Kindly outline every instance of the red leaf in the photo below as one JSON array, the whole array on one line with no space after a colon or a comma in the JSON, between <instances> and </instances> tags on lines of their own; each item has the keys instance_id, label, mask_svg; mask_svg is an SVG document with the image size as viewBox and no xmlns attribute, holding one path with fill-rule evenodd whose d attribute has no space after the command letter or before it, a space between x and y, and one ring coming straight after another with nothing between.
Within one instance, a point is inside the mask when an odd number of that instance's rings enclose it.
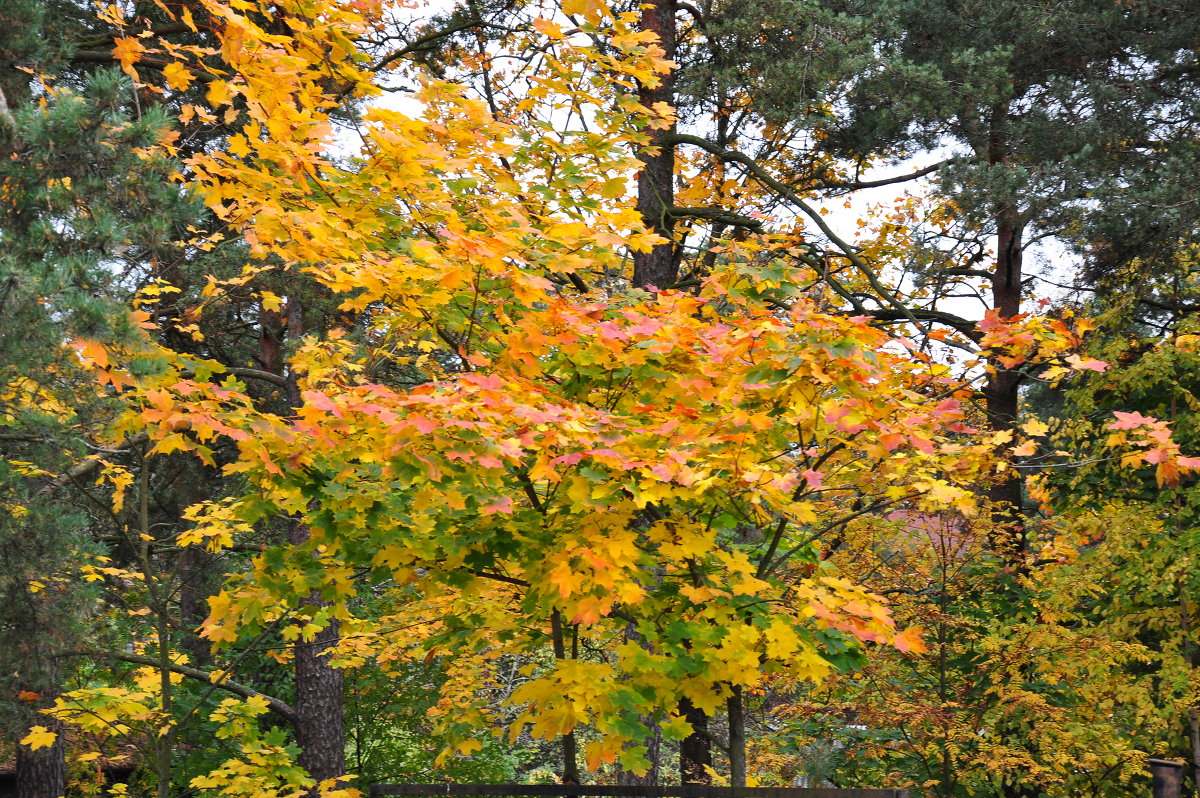
<instances>
[{"instance_id":1,"label":"red leaf","mask_svg":"<svg viewBox=\"0 0 1200 798\"><path fill-rule=\"evenodd\" d=\"M487 504L482 506L481 510L486 515L501 513L512 515L513 509L513 503L510 497L505 496L497 498Z\"/></svg>"},{"instance_id":2,"label":"red leaf","mask_svg":"<svg viewBox=\"0 0 1200 798\"><path fill-rule=\"evenodd\" d=\"M1137 412L1132 412L1128 413L1119 411L1114 411L1113 415L1119 420L1108 425L1108 429L1113 430L1131 430L1155 423L1156 419L1144 416Z\"/></svg>"}]
</instances>

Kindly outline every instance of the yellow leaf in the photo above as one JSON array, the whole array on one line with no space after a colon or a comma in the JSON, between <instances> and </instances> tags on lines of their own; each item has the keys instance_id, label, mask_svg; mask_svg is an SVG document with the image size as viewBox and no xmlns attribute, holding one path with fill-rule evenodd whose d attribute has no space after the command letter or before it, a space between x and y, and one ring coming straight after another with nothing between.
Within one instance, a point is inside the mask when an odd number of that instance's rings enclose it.
<instances>
[{"instance_id":1,"label":"yellow leaf","mask_svg":"<svg viewBox=\"0 0 1200 798\"><path fill-rule=\"evenodd\" d=\"M187 89L193 81L193 77L190 71L180 63L176 62L172 62L163 68L163 74L169 87L173 89L182 91Z\"/></svg>"},{"instance_id":2,"label":"yellow leaf","mask_svg":"<svg viewBox=\"0 0 1200 798\"><path fill-rule=\"evenodd\" d=\"M591 17L595 16L605 9L606 5L602 0L565 0L562 4L562 9L565 14L572 15L585 15Z\"/></svg>"},{"instance_id":3,"label":"yellow leaf","mask_svg":"<svg viewBox=\"0 0 1200 798\"><path fill-rule=\"evenodd\" d=\"M790 625L777 618L765 632L767 656L779 660L785 660L792 656L800 647L800 640Z\"/></svg>"},{"instance_id":4,"label":"yellow leaf","mask_svg":"<svg viewBox=\"0 0 1200 798\"><path fill-rule=\"evenodd\" d=\"M551 39L558 40L564 38L563 30L551 21L544 18L538 18L532 21L533 27L540 33Z\"/></svg>"},{"instance_id":5,"label":"yellow leaf","mask_svg":"<svg viewBox=\"0 0 1200 798\"><path fill-rule=\"evenodd\" d=\"M133 66L140 58L145 49L137 38L129 36L115 39L115 45L112 52L114 57L118 59L122 70L137 81L138 75Z\"/></svg>"},{"instance_id":6,"label":"yellow leaf","mask_svg":"<svg viewBox=\"0 0 1200 798\"><path fill-rule=\"evenodd\" d=\"M44 727L39 725L31 728L30 733L20 740L20 744L28 747L32 750L37 750L40 748L52 746L57 738L57 734Z\"/></svg>"},{"instance_id":7,"label":"yellow leaf","mask_svg":"<svg viewBox=\"0 0 1200 798\"><path fill-rule=\"evenodd\" d=\"M108 368L111 364L108 357L108 353L102 344L93 340L80 340L77 345L80 356L85 362L89 362L99 368Z\"/></svg>"},{"instance_id":8,"label":"yellow leaf","mask_svg":"<svg viewBox=\"0 0 1200 798\"><path fill-rule=\"evenodd\" d=\"M206 98L212 107L217 108L230 102L231 95L227 81L218 81L210 82L206 92Z\"/></svg>"},{"instance_id":9,"label":"yellow leaf","mask_svg":"<svg viewBox=\"0 0 1200 798\"><path fill-rule=\"evenodd\" d=\"M260 297L263 309L267 311L277 312L281 310L282 304L282 298L272 292L264 290L260 292Z\"/></svg>"},{"instance_id":10,"label":"yellow leaf","mask_svg":"<svg viewBox=\"0 0 1200 798\"><path fill-rule=\"evenodd\" d=\"M191 448L190 442L180 433L171 433L156 444L150 452L152 454L169 454L176 451L185 451Z\"/></svg>"},{"instance_id":11,"label":"yellow leaf","mask_svg":"<svg viewBox=\"0 0 1200 798\"><path fill-rule=\"evenodd\" d=\"M603 183L600 189L600 195L605 198L614 199L622 197L626 191L626 182L624 178L614 178Z\"/></svg>"},{"instance_id":12,"label":"yellow leaf","mask_svg":"<svg viewBox=\"0 0 1200 798\"><path fill-rule=\"evenodd\" d=\"M916 654L926 653L928 649L921 638L922 627L914 626L907 629L892 638L890 642L899 650L903 652L908 652Z\"/></svg>"},{"instance_id":13,"label":"yellow leaf","mask_svg":"<svg viewBox=\"0 0 1200 798\"><path fill-rule=\"evenodd\" d=\"M1015 456L1030 456L1036 453L1037 449L1037 444L1033 441L1027 441L1020 446L1012 448L1011 453Z\"/></svg>"},{"instance_id":14,"label":"yellow leaf","mask_svg":"<svg viewBox=\"0 0 1200 798\"><path fill-rule=\"evenodd\" d=\"M584 750L585 758L590 769L595 770L599 768L601 764L614 762L621 752L622 741L613 734L604 738L587 743Z\"/></svg>"},{"instance_id":15,"label":"yellow leaf","mask_svg":"<svg viewBox=\"0 0 1200 798\"><path fill-rule=\"evenodd\" d=\"M1022 425L1022 430L1031 436L1039 437L1046 435L1049 431L1049 427L1038 419L1033 419Z\"/></svg>"}]
</instances>

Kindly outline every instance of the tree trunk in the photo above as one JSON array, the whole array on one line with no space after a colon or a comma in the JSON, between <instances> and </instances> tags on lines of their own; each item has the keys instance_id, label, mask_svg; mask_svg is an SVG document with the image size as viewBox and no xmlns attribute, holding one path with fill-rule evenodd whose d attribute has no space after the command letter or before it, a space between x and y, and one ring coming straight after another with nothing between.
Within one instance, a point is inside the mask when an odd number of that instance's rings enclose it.
<instances>
[{"instance_id":1,"label":"tree trunk","mask_svg":"<svg viewBox=\"0 0 1200 798\"><path fill-rule=\"evenodd\" d=\"M661 777L662 741L661 727L654 716L643 715L638 719L652 730L652 734L644 743L646 750L645 757L650 764L648 771L642 776L622 768L618 770L616 781L620 786L659 786ZM637 631L635 625L631 623L626 625L623 636L626 642L633 642L645 647L645 641Z\"/></svg>"},{"instance_id":2,"label":"tree trunk","mask_svg":"<svg viewBox=\"0 0 1200 798\"><path fill-rule=\"evenodd\" d=\"M327 626L315 635L311 641L297 640L293 647L296 688L296 739L301 750L298 762L318 782L344 777L346 771L344 737L343 694L343 672L329 664L330 650L339 643L339 623L331 618ZM309 530L299 522L293 524L289 539L296 546L308 541ZM308 601L308 607L315 610L328 605L314 590Z\"/></svg>"},{"instance_id":3,"label":"tree trunk","mask_svg":"<svg viewBox=\"0 0 1200 798\"><path fill-rule=\"evenodd\" d=\"M311 641L297 640L293 646L296 693L296 712L295 733L300 752L298 763L318 782L342 778L346 771L344 737L343 672L329 664L330 651L340 640L338 621L332 619ZM303 308L298 298L291 297L283 313L261 309L259 358L263 369L289 378L286 399L292 410L300 408L301 401L294 373L286 374L283 349L285 338L299 339L304 333ZM309 528L297 520L291 520L288 538L293 545L302 545L309 540ZM306 605L314 611L327 605L317 591L312 591Z\"/></svg>"},{"instance_id":4,"label":"tree trunk","mask_svg":"<svg viewBox=\"0 0 1200 798\"><path fill-rule=\"evenodd\" d=\"M581 784L577 761L577 739L573 730L561 736L563 762L561 780L561 784ZM567 659L562 625L561 614L555 609L551 614L552 642L555 658L561 661ZM573 640L572 653L572 659L578 656L576 635Z\"/></svg>"},{"instance_id":5,"label":"tree trunk","mask_svg":"<svg viewBox=\"0 0 1200 798\"><path fill-rule=\"evenodd\" d=\"M659 786L661 778L660 764L661 760L662 739L661 730L656 723L651 723L652 735L642 743L646 746L646 758L650 763L650 767L645 774L639 775L623 768L618 771L616 781L619 786Z\"/></svg>"},{"instance_id":6,"label":"tree trunk","mask_svg":"<svg viewBox=\"0 0 1200 798\"><path fill-rule=\"evenodd\" d=\"M59 734L53 745L34 751L23 745L16 745L16 774L17 798L59 798L65 794L65 749L63 741L61 724L43 715L30 724L44 726Z\"/></svg>"},{"instance_id":7,"label":"tree trunk","mask_svg":"<svg viewBox=\"0 0 1200 798\"><path fill-rule=\"evenodd\" d=\"M1023 290L1023 224L1015 207L1003 204L996 211L997 246L995 270L992 276L992 307L1001 318L1008 319L1020 313ZM1018 571L1025 571L1026 533L1022 511L1023 481L1018 470L1011 468L988 489L988 497L993 504L992 516L993 526L989 535L991 549ZM1007 368L993 357L988 364L992 371L982 393L990 427L998 431L1015 430L1019 415L1019 390L1022 378L1016 369ZM986 155L989 163L997 164L1009 161L1009 151L1003 135L1005 107L993 108L992 131ZM1005 784L1002 789L1005 798L1033 798L1040 792L1030 784ZM1021 745L1020 736L1009 729L1001 734L1006 744ZM1032 679L1032 665L1027 659L1020 667L1023 678Z\"/></svg>"},{"instance_id":8,"label":"tree trunk","mask_svg":"<svg viewBox=\"0 0 1200 798\"><path fill-rule=\"evenodd\" d=\"M673 238L673 222L669 214L674 202L674 187L675 155L673 145L665 143L665 137L674 131L674 127L668 130L649 130L650 142L637 156L645 165L638 175L638 209L647 228L669 240L645 252L633 253L634 270L633 283L636 288L666 288L677 282L678 266ZM642 27L657 34L668 59L674 59L676 49L675 0L651 0L642 6ZM657 103L674 104L674 73L661 76L660 84L652 88L643 86L639 94L639 101L648 108Z\"/></svg>"},{"instance_id":9,"label":"tree trunk","mask_svg":"<svg viewBox=\"0 0 1200 798\"><path fill-rule=\"evenodd\" d=\"M649 145L637 155L644 165L638 176L638 209L647 228L668 240L646 252L634 252L633 286L644 289L663 289L671 286L678 280L678 262L673 234L674 224L670 212L674 205L675 154L673 145L666 143L667 137L675 131L673 127L667 130L649 130ZM711 765L711 743L707 734L707 717L686 702L680 704L680 710L691 722L695 731L681 743L681 783L710 783L702 765ZM674 60L676 52L676 0L650 0L642 5L642 28L656 33L667 60ZM643 86L639 93L639 101L649 108L660 102L674 106L674 73L667 73L655 87ZM622 773L621 784L657 784L660 738L656 727L655 735L647 744L647 757L652 764L651 771L643 777Z\"/></svg>"},{"instance_id":10,"label":"tree trunk","mask_svg":"<svg viewBox=\"0 0 1200 798\"><path fill-rule=\"evenodd\" d=\"M339 642L339 624L332 620L311 642L299 641L295 644L296 709L297 716L296 737L301 750L298 764L319 782L345 776L343 700L343 675L341 670L330 666L328 662L329 652Z\"/></svg>"},{"instance_id":11,"label":"tree trunk","mask_svg":"<svg viewBox=\"0 0 1200 798\"><path fill-rule=\"evenodd\" d=\"M180 571L179 606L180 621L184 631L180 638L179 647L185 651L193 664L199 668L211 663L211 647L208 641L200 636L198 630L208 615L206 599L211 594L207 589L209 582L208 576L211 569L211 556L192 545L183 549L180 555L179 567Z\"/></svg>"},{"instance_id":12,"label":"tree trunk","mask_svg":"<svg viewBox=\"0 0 1200 798\"><path fill-rule=\"evenodd\" d=\"M745 723L745 716L742 688L735 685L727 702L729 733L730 787L747 787L747 769Z\"/></svg>"},{"instance_id":13,"label":"tree trunk","mask_svg":"<svg viewBox=\"0 0 1200 798\"><path fill-rule=\"evenodd\" d=\"M1192 629L1191 616L1185 592L1181 584L1179 606L1182 636L1182 643L1184 658L1193 673L1200 667L1200 651L1192 640ZM1192 760L1193 783L1192 787L1193 795L1200 797L1200 715L1195 704L1189 706L1187 711ZM1177 529L1178 527L1178 506L1176 510Z\"/></svg>"},{"instance_id":14,"label":"tree trunk","mask_svg":"<svg viewBox=\"0 0 1200 798\"><path fill-rule=\"evenodd\" d=\"M709 770L712 766L711 740L708 733L708 717L702 710L694 706L689 699L685 698L679 702L679 710L693 728L693 732L680 742L680 784L711 784L712 780Z\"/></svg>"},{"instance_id":15,"label":"tree trunk","mask_svg":"<svg viewBox=\"0 0 1200 798\"><path fill-rule=\"evenodd\" d=\"M1014 211L1006 209L998 215L997 259L992 282L993 308L1004 319L1020 314L1022 294L1022 277L1023 257L1022 226ZM1022 479L1015 469L1010 469L1003 477L989 488L988 497L995 505L993 518L995 525L990 538L993 550L1018 566L1023 562L1026 544L1024 525L1022 521ZM989 364L992 371L982 393L990 426L999 431L1015 429L1019 413L1019 390L1022 378L1018 370L1006 368L994 358Z\"/></svg>"}]
</instances>

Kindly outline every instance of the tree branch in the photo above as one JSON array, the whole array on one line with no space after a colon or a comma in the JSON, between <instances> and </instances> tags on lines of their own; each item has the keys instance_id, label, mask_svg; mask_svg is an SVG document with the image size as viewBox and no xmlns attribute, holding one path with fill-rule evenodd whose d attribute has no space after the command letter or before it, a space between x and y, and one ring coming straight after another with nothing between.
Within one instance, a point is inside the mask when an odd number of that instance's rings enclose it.
<instances>
[{"instance_id":1,"label":"tree branch","mask_svg":"<svg viewBox=\"0 0 1200 798\"><path fill-rule=\"evenodd\" d=\"M103 465L103 459L97 456L84 460L40 489L37 493L38 496L44 496L55 492L73 481L80 480L92 474ZM128 439L116 449L114 453L123 453L149 442L149 436L143 432Z\"/></svg>"},{"instance_id":2,"label":"tree branch","mask_svg":"<svg viewBox=\"0 0 1200 798\"><path fill-rule=\"evenodd\" d=\"M393 51L371 66L370 70L375 73L407 55L426 49L428 45L439 39L467 29L485 24L481 18L468 19L454 25L428 33L405 45Z\"/></svg>"},{"instance_id":3,"label":"tree branch","mask_svg":"<svg viewBox=\"0 0 1200 798\"><path fill-rule=\"evenodd\" d=\"M179 22L175 23L167 23L149 28L147 32L156 36L191 32L191 28L184 23ZM76 46L82 49L94 48L112 44L116 36L108 35L93 39L76 42Z\"/></svg>"},{"instance_id":4,"label":"tree branch","mask_svg":"<svg viewBox=\"0 0 1200 798\"><path fill-rule=\"evenodd\" d=\"M918 319L939 323L952 328L976 342L981 338L980 334L976 328L976 323L947 312L932 310L914 309L909 312ZM864 313L880 321L907 321L909 314L903 314L893 309L864 310Z\"/></svg>"},{"instance_id":5,"label":"tree branch","mask_svg":"<svg viewBox=\"0 0 1200 798\"><path fill-rule=\"evenodd\" d=\"M744 153L723 147L704 138L688 134L670 133L664 136L663 145L687 144L701 148L723 161L739 164L753 177L765 186L773 190L793 204L817 226L830 242L840 250L841 254L858 269L881 299L901 313L905 319L925 335L930 331L920 323L909 308L902 303L883 285L874 271L856 252L855 248L839 237L825 221L820 213L793 189L770 174L756 161Z\"/></svg>"},{"instance_id":6,"label":"tree branch","mask_svg":"<svg viewBox=\"0 0 1200 798\"><path fill-rule=\"evenodd\" d=\"M252 688L219 676L219 671L207 671L176 663L171 663L167 666L173 672L246 698L260 697L265 699L269 708L290 723L296 724L297 720L296 710L288 704L278 699L260 692ZM116 650L84 650L67 652L63 656L87 656L111 659L159 668L167 664L157 658ZM214 680L214 675L218 675L218 679Z\"/></svg>"},{"instance_id":7,"label":"tree branch","mask_svg":"<svg viewBox=\"0 0 1200 798\"><path fill-rule=\"evenodd\" d=\"M927 175L937 171L951 161L943 160L936 163L910 173L881 179L867 181L829 182L822 181L821 188L843 189L854 190L879 187L911 181Z\"/></svg>"},{"instance_id":8,"label":"tree branch","mask_svg":"<svg viewBox=\"0 0 1200 798\"><path fill-rule=\"evenodd\" d=\"M264 370L249 368L226 368L224 373L240 378L253 379L259 380L271 383L284 388L289 388L289 382L288 377Z\"/></svg>"},{"instance_id":9,"label":"tree branch","mask_svg":"<svg viewBox=\"0 0 1200 798\"><path fill-rule=\"evenodd\" d=\"M757 231L761 229L763 224L762 220L734 213L723 209L707 207L690 207L674 206L667 209L667 216L674 218L697 218L732 226L746 227Z\"/></svg>"}]
</instances>

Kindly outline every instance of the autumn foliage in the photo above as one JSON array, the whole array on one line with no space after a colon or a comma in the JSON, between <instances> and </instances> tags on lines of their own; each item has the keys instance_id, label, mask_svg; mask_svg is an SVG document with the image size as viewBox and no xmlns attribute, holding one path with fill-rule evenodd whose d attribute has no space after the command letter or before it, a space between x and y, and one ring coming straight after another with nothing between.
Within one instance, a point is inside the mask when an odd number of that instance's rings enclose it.
<instances>
[{"instance_id":1,"label":"autumn foliage","mask_svg":"<svg viewBox=\"0 0 1200 798\"><path fill-rule=\"evenodd\" d=\"M985 313L978 325L933 331L928 312L872 316L860 301L913 247L914 200L854 249L825 251L803 227L764 214L769 182L744 183L698 156L681 162L680 204L717 209L734 223L711 228L689 276L674 285L632 285L630 258L666 241L637 209L638 153L678 121L673 107L641 104L639 93L677 68L634 10L591 0L529 10L528 23L500 30L462 63L505 82L482 95L416 58L380 57L366 48L408 4L353 0L204 1L160 9L195 37L176 45L112 12L113 58L144 98L178 102L181 126L223 133L201 148L168 131L142 158L180 158L178 180L211 214L179 246L193 255L234 247L235 267L180 288L165 271L144 284L129 306L134 335L73 338L69 348L111 410L97 436L103 453L136 440L137 466L107 456L94 468L112 514L141 513L128 538L137 568L93 557L66 579L119 582L143 597L127 679L66 689L46 715L98 740L150 739L168 776L176 733L200 710L233 753L190 777L194 789L225 795L351 794L354 785L297 767L297 748L264 718L301 712L235 681L238 652L277 639L265 659L285 663L318 640L332 670L402 676L405 668L447 663L432 717L448 760L482 750L490 728L551 741L579 733L587 768L600 778L652 768L650 740L697 734L681 706L715 719L741 694L779 699L773 717L801 740L819 726L906 730L904 738L864 734L862 778L905 786L921 783L886 766L889 758L921 760L928 780L955 794L951 769L1033 773L1046 784L1070 784L1072 761L1054 754L1112 720L1100 713L1084 719L1059 696L1013 686L1077 650L1082 664L1056 671L1066 681L1151 658L1136 642L1100 641L1116 619L1082 607L1095 590L1044 566L1131 556L1088 553L1087 513L1125 513L1127 505L1083 508L1052 475L1029 483L1043 517L1013 525L982 489L1071 455L1065 431L1054 421L1005 419L979 409L977 384L1025 368L1056 389L1111 375L1111 364L1084 352L1092 322L1073 314ZM1105 456L1171 490L1200 470L1166 419L1118 410L1103 421ZM206 595L200 647L187 653L163 620L173 601L155 546L188 558L244 558ZM147 496L152 465L183 462L219 487L181 502L178 534L164 546L154 539ZM232 316L263 328L255 369L217 357L203 347ZM1101 750L1087 767L1133 773L1132 743ZM501 705L483 699L507 662L520 673ZM211 684L183 719L175 701L187 678ZM768 742L754 742L763 770L793 767ZM1020 606L1007 615L975 611L990 591ZM37 724L20 742L34 750L54 744L57 733ZM951 227L961 219L946 201L923 218ZM1114 701L1115 685L1089 682L1088 700ZM526 66L492 72L496 54L509 54ZM412 89L401 103L382 89L400 82ZM1039 711L1060 725L1029 732ZM863 269L833 277L836 258Z\"/></svg>"}]
</instances>

